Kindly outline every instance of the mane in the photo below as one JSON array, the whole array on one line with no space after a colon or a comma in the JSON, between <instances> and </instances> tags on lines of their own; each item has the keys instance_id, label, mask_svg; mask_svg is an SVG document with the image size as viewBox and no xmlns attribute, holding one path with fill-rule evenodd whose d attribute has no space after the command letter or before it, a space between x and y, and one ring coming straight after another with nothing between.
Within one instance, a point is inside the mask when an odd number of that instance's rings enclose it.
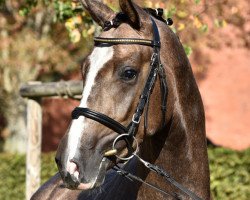
<instances>
[{"instance_id":1,"label":"mane","mask_svg":"<svg viewBox=\"0 0 250 200\"><path fill-rule=\"evenodd\" d=\"M106 21L104 24L104 29L102 30L106 31L110 30L112 28L116 28L120 26L120 24L125 23L128 21L128 17L127 14L123 13L124 12L120 12L116 14L115 18L110 21ZM151 16L152 16L157 19L165 23L166 25L171 26L173 24L173 20L171 18L165 19L164 20L163 13L164 15L164 10L161 8L154 9L150 8L144 8L143 10L149 14Z\"/></svg>"}]
</instances>

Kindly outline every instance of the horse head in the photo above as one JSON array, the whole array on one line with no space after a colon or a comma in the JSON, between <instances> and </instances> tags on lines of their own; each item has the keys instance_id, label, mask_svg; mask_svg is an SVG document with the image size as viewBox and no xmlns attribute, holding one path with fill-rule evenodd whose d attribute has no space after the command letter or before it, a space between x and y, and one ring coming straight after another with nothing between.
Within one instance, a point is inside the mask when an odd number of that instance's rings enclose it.
<instances>
[{"instance_id":1,"label":"horse head","mask_svg":"<svg viewBox=\"0 0 250 200\"><path fill-rule=\"evenodd\" d=\"M66 187L73 189L81 189L86 190L100 186L104 180L106 172L114 165L110 159L105 159L105 153L112 149L112 145L119 135L114 129L103 125L117 122L122 127L131 127L131 122L138 107L138 101L148 80L152 58L155 52L155 44L149 46L145 41L151 41L155 39L155 29L152 23L157 26L160 34L161 46L159 53L162 65L166 73L168 93L167 98L162 98L162 90L163 84L160 77L156 77L155 81L152 86L151 97L147 99L146 106L142 115L142 119L136 128L137 134L132 136L134 139L130 147L137 150L142 155L153 162L160 157L160 152L165 152L165 159L168 163L171 171L174 164L178 179L183 180L182 165L178 166L176 159L183 165L187 164L187 169L192 160L207 159L206 154L204 115L201 99L192 72L191 68L182 46L178 38L163 21L153 18L150 14L130 0L119 0L122 13L117 14L99 0L82 0L83 5L89 12L92 17L104 30L95 41L96 43L92 51L83 63L81 70L83 81L83 89L82 98L78 109L79 113L84 109L84 114L76 114L71 123L57 150L56 161L62 178ZM118 157L124 157L129 156L128 141L121 140L117 143ZM207 173L208 169L207 162L200 167ZM106 122L101 122L92 118L105 118ZM190 168L196 173L200 165ZM116 38L126 38L132 41L120 41ZM194 175L192 183L200 179ZM195 154L195 150L204 149ZM121 162L117 157L114 162ZM186 178L181 182L187 182Z\"/></svg>"}]
</instances>

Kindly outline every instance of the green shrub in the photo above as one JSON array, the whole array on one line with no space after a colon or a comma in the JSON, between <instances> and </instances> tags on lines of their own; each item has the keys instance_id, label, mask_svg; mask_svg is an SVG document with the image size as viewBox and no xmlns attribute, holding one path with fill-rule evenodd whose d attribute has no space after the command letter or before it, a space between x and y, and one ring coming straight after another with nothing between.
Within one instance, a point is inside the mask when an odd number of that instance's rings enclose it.
<instances>
[{"instance_id":1,"label":"green shrub","mask_svg":"<svg viewBox=\"0 0 250 200\"><path fill-rule=\"evenodd\" d=\"M0 158L1 162L0 167L0 200L12 200L16 199L17 200L21 199L20 200L24 199L25 195L24 189L25 187L25 158L24 156L16 155L5 154L1 154Z\"/></svg>"},{"instance_id":2,"label":"green shrub","mask_svg":"<svg viewBox=\"0 0 250 200\"><path fill-rule=\"evenodd\" d=\"M211 188L212 194L215 200L219 200L223 199L228 200L246 200L250 199L250 149L240 152L235 151L222 148L217 148L209 147L208 151L210 163L211 183ZM25 196L25 156L18 155L4 154L0 154L0 158L1 162L0 167L0 200L23 200ZM43 183L51 176L56 173L57 169L54 160L54 152L49 154L42 154L42 169L41 178Z\"/></svg>"},{"instance_id":3,"label":"green shrub","mask_svg":"<svg viewBox=\"0 0 250 200\"><path fill-rule=\"evenodd\" d=\"M239 200L245 200L250 199L250 149L240 152L235 151L222 148L209 148L208 151L210 163L211 190L214 197L214 199Z\"/></svg>"},{"instance_id":4,"label":"green shrub","mask_svg":"<svg viewBox=\"0 0 250 200\"><path fill-rule=\"evenodd\" d=\"M25 167L25 157L26 156L22 155L0 154L0 162L1 160L0 169L0 200L21 200L25 199L25 172L26 174ZM44 183L48 178L52 176L57 172L57 168L54 161L54 153L51 153L47 154L43 154L42 157L42 161L41 182Z\"/></svg>"}]
</instances>

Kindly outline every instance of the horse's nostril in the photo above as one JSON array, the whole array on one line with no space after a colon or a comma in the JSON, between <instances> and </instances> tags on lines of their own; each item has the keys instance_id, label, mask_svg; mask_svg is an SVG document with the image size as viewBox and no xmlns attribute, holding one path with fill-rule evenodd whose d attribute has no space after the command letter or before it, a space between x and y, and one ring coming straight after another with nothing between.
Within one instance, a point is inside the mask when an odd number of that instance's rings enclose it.
<instances>
[{"instance_id":1,"label":"horse's nostril","mask_svg":"<svg viewBox=\"0 0 250 200\"><path fill-rule=\"evenodd\" d=\"M79 167L76 162L75 162L71 160L67 165L67 172L72 176L74 176L78 181L80 173L79 171Z\"/></svg>"}]
</instances>

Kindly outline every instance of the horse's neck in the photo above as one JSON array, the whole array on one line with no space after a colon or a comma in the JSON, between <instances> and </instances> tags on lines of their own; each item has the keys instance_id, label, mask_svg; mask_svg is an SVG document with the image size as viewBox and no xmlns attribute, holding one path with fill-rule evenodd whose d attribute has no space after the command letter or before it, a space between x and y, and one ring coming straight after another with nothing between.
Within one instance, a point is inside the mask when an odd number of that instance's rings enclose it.
<instances>
[{"instance_id":1,"label":"horse's neck","mask_svg":"<svg viewBox=\"0 0 250 200\"><path fill-rule=\"evenodd\" d=\"M174 107L172 117L166 129L158 133L146 141L143 155L144 158L160 166L168 172L177 181L200 196L205 199L209 199L210 194L209 189L209 173L207 153L205 132L204 113L203 108L198 91L195 97L199 99L192 102L191 101L192 107L184 105L177 105L179 102L175 103L176 107ZM181 193L177 190L173 190L174 187L170 187L162 178L152 173L150 173L146 180L155 183L166 190ZM182 102L191 103L186 99L178 99ZM146 190L139 195L143 197L143 193L147 193L147 189L143 189ZM186 98L185 95L181 98Z\"/></svg>"}]
</instances>

